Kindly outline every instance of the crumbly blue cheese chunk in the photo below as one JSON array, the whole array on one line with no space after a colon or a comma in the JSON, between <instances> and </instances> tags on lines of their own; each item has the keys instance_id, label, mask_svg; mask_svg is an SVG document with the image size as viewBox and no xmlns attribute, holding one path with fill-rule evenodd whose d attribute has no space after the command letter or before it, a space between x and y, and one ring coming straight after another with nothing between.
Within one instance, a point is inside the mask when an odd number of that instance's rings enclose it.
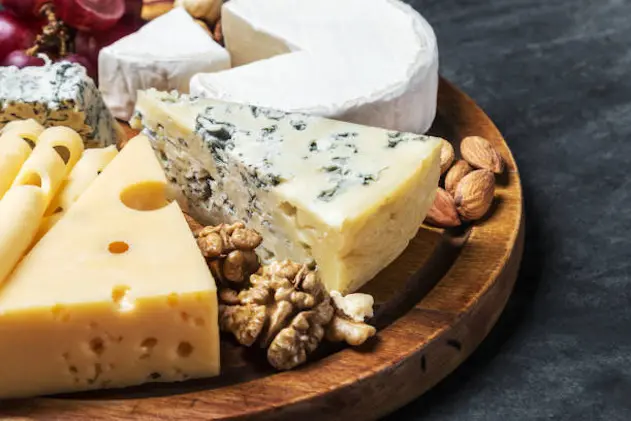
<instances>
[{"instance_id":1,"label":"crumbly blue cheese chunk","mask_svg":"<svg viewBox=\"0 0 631 421\"><path fill-rule=\"evenodd\" d=\"M242 221L262 234L264 240L259 252L264 259L290 259L296 261L315 261L327 288L345 293L358 289L397 257L415 235L433 201L439 177L440 141L433 137L392 131L353 124L307 115L205 99L197 99L149 90L140 93L132 125L143 130L153 139L153 145L171 182L182 190L192 214L205 223Z\"/></svg>"},{"instance_id":2,"label":"crumbly blue cheese chunk","mask_svg":"<svg viewBox=\"0 0 631 421\"><path fill-rule=\"evenodd\" d=\"M13 66L0 68L0 129L10 121L32 118L46 127L61 125L72 128L82 136L87 147L102 147L115 144L123 134L122 130L105 105L97 88L82 66L68 62L48 63L44 66L19 69Z\"/></svg>"}]
</instances>

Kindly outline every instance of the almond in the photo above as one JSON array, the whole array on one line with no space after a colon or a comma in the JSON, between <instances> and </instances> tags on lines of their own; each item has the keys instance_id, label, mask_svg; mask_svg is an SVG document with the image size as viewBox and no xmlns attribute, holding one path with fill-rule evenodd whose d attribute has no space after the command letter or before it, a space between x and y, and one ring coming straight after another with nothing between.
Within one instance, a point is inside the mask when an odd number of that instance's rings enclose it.
<instances>
[{"instance_id":1,"label":"almond","mask_svg":"<svg viewBox=\"0 0 631 421\"><path fill-rule=\"evenodd\" d=\"M453 162L455 158L455 152L453 147L450 142L444 139L441 139L442 146L441 144L440 162L440 172L442 176L445 172L449 169Z\"/></svg>"},{"instance_id":2,"label":"almond","mask_svg":"<svg viewBox=\"0 0 631 421\"><path fill-rule=\"evenodd\" d=\"M458 160L451 168L447 173L445 177L445 188L450 194L454 195L457 186L461 179L466 175L470 173L474 169L464 160Z\"/></svg>"},{"instance_id":3,"label":"almond","mask_svg":"<svg viewBox=\"0 0 631 421\"><path fill-rule=\"evenodd\" d=\"M442 228L459 226L461 223L455 204L453 197L446 191L438 187L433 204L425 218L425 222L431 225Z\"/></svg>"},{"instance_id":4,"label":"almond","mask_svg":"<svg viewBox=\"0 0 631 421\"><path fill-rule=\"evenodd\" d=\"M456 188L456 192L454 198L456 208L462 219L470 221L482 218L488 211L493 201L495 188L495 179L493 173L484 169L480 169L471 172L462 178Z\"/></svg>"},{"instance_id":5,"label":"almond","mask_svg":"<svg viewBox=\"0 0 631 421\"><path fill-rule=\"evenodd\" d=\"M479 136L470 136L464 138L461 143L460 149L462 157L473 167L490 171L496 174L502 173L504 168L504 161L499 153L495 149L488 140Z\"/></svg>"}]
</instances>

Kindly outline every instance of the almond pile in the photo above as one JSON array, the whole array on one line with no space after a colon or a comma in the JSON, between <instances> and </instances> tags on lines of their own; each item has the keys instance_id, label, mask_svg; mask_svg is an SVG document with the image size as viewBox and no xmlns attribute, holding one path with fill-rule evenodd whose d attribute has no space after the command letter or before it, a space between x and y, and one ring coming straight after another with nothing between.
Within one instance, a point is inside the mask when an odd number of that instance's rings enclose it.
<instances>
[{"instance_id":1,"label":"almond pile","mask_svg":"<svg viewBox=\"0 0 631 421\"><path fill-rule=\"evenodd\" d=\"M487 139L479 136L470 136L463 139L460 146L460 154L462 159L456 160L454 148L447 140L443 139L440 160L441 173L443 184L438 189L434 202L425 219L425 223L442 228L454 227L459 226L465 221L474 221L483 217L488 211L494 199L495 187L495 175L504 172L504 160Z\"/></svg>"}]
</instances>

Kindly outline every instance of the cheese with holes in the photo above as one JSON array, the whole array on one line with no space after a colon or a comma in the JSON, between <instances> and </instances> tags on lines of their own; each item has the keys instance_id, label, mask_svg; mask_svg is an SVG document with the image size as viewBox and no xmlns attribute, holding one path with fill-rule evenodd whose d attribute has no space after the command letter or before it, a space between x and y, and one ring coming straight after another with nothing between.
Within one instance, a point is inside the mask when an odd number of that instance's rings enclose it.
<instances>
[{"instance_id":1,"label":"cheese with holes","mask_svg":"<svg viewBox=\"0 0 631 421\"><path fill-rule=\"evenodd\" d=\"M32 151L32 146L36 143L38 135L43 131L43 127L33 120L15 121L5 126L0 132L0 200L12 184L24 163L30 155Z\"/></svg>"},{"instance_id":2,"label":"cheese with holes","mask_svg":"<svg viewBox=\"0 0 631 421\"><path fill-rule=\"evenodd\" d=\"M355 290L371 279L400 254L415 235L432 203L438 183L440 143L437 138L368 127L300 114L290 114L271 109L165 94L152 90L140 93L133 125L144 130L152 139L154 147L171 182L182 190L192 214L205 223L242 221L262 234L263 242L258 251L264 259L274 258L301 261L315 260L325 284L329 289L347 293Z\"/></svg>"},{"instance_id":3,"label":"cheese with holes","mask_svg":"<svg viewBox=\"0 0 631 421\"><path fill-rule=\"evenodd\" d=\"M132 113L136 99L136 91L142 89L154 88L165 90L175 89L181 92L188 92L191 77L199 72L210 73L230 68L230 58L226 50L214 41L210 35L181 7L177 7L167 13L149 22L139 30L102 49L99 54L99 85L105 101L112 112L117 118L128 120Z\"/></svg>"},{"instance_id":4,"label":"cheese with holes","mask_svg":"<svg viewBox=\"0 0 631 421\"><path fill-rule=\"evenodd\" d=\"M88 147L100 147L114 144L125 135L105 105L99 91L82 66L68 62L48 63L43 67L27 67L20 69L14 66L0 67L0 129L6 124L15 120L32 119L47 127L54 126L68 126L80 134Z\"/></svg>"},{"instance_id":5,"label":"cheese with holes","mask_svg":"<svg viewBox=\"0 0 631 421\"><path fill-rule=\"evenodd\" d=\"M83 142L78 133L68 127L59 126L46 129L38 136L35 148L22 166L14 181L12 186L27 185L35 185L42 188L46 202L46 207L52 201L61 185L80 157L84 150Z\"/></svg>"},{"instance_id":6,"label":"cheese with holes","mask_svg":"<svg viewBox=\"0 0 631 421\"><path fill-rule=\"evenodd\" d=\"M216 288L212 277L178 205L165 199L166 179L146 137L139 136L131 140L79 198L66 214L20 263L0 291L0 398L27 396L103 388L124 387L148 382L179 381L192 378L213 376L219 374L219 345Z\"/></svg>"},{"instance_id":7,"label":"cheese with holes","mask_svg":"<svg viewBox=\"0 0 631 421\"><path fill-rule=\"evenodd\" d=\"M438 50L434 32L426 20L410 6L397 0L231 0L222 8L222 28L226 45L235 68L222 72L196 75L191 81L191 94L205 97L306 113L395 130L422 133L429 128L435 116L438 80Z\"/></svg>"}]
</instances>

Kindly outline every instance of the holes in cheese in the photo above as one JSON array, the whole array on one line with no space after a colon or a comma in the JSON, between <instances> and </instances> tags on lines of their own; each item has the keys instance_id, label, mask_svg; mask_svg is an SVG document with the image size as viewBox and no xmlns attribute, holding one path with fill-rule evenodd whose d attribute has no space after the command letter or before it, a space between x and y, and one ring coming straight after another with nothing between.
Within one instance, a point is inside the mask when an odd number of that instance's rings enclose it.
<instances>
[{"instance_id":1,"label":"holes in cheese","mask_svg":"<svg viewBox=\"0 0 631 421\"><path fill-rule=\"evenodd\" d=\"M118 306L119 311L123 312L132 310L134 307L133 301L130 296L130 287L126 285L117 285L112 288L111 294L113 303Z\"/></svg>"},{"instance_id":2,"label":"holes in cheese","mask_svg":"<svg viewBox=\"0 0 631 421\"><path fill-rule=\"evenodd\" d=\"M42 178L41 186L46 199L46 206L48 206L61 186L63 181L76 163L83 152L84 147L82 139L74 130L62 126L45 129L37 139L37 144L22 166L14 181L13 186L28 184L29 178L34 171ZM16 132L10 130L11 134Z\"/></svg>"},{"instance_id":3,"label":"holes in cheese","mask_svg":"<svg viewBox=\"0 0 631 421\"><path fill-rule=\"evenodd\" d=\"M128 251L129 250L129 246L126 242L120 241L116 241L111 243L110 243L108 247L109 252L113 254L122 254Z\"/></svg>"},{"instance_id":4,"label":"holes in cheese","mask_svg":"<svg viewBox=\"0 0 631 421\"><path fill-rule=\"evenodd\" d=\"M177 349L177 353L179 357L184 358L188 358L193 352L194 348L189 342L183 341L184 342L180 342Z\"/></svg>"},{"instance_id":5,"label":"holes in cheese","mask_svg":"<svg viewBox=\"0 0 631 421\"><path fill-rule=\"evenodd\" d=\"M2 135L10 133L24 140L32 150L34 148L38 137L45 128L33 119L28 119L26 120L17 120L7 123L0 132Z\"/></svg>"},{"instance_id":6,"label":"holes in cheese","mask_svg":"<svg viewBox=\"0 0 631 421\"><path fill-rule=\"evenodd\" d=\"M70 151L66 146L62 145L57 145L59 146L54 146L53 148L64 162L64 164L68 164L70 157Z\"/></svg>"},{"instance_id":7,"label":"holes in cheese","mask_svg":"<svg viewBox=\"0 0 631 421\"><path fill-rule=\"evenodd\" d=\"M153 350L158 343L157 339L153 337L150 337L143 340L140 346L141 350L141 354L140 359L146 359L150 357Z\"/></svg>"},{"instance_id":8,"label":"holes in cheese","mask_svg":"<svg viewBox=\"0 0 631 421\"><path fill-rule=\"evenodd\" d=\"M123 204L129 208L140 211L151 211L160 209L168 205L169 203L166 198L166 184L161 182L149 181L134 184L129 186L122 191L120 195L120 199Z\"/></svg>"},{"instance_id":9,"label":"holes in cheese","mask_svg":"<svg viewBox=\"0 0 631 421\"><path fill-rule=\"evenodd\" d=\"M42 187L42 178L37 172L33 171L31 172L27 172L22 175L21 179L17 182L16 181L16 185L26 185L38 187Z\"/></svg>"},{"instance_id":10,"label":"holes in cheese","mask_svg":"<svg viewBox=\"0 0 631 421\"><path fill-rule=\"evenodd\" d=\"M43 146L47 146L53 149L62 160L68 167L68 172L78 161L84 151L84 144L80 135L72 129L62 126L58 126L49 128L43 131L38 138L36 148Z\"/></svg>"},{"instance_id":11,"label":"holes in cheese","mask_svg":"<svg viewBox=\"0 0 631 421\"><path fill-rule=\"evenodd\" d=\"M102 337L96 337L92 339L91 338L89 345L91 351L95 354L100 356L104 352L106 347L105 342Z\"/></svg>"}]
</instances>

